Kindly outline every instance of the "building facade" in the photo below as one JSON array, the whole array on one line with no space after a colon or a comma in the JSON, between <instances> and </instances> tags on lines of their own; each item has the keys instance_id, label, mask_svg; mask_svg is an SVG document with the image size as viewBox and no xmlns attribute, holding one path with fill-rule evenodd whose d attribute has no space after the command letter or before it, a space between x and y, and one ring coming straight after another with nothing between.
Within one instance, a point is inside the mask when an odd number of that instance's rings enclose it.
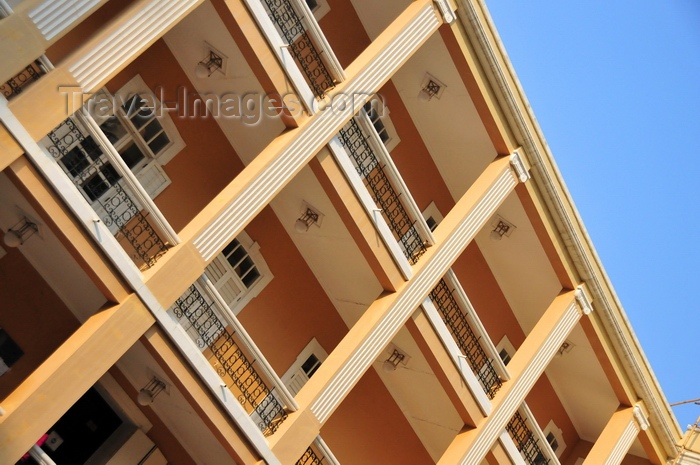
<instances>
[{"instance_id":1,"label":"building facade","mask_svg":"<svg viewBox=\"0 0 700 465\"><path fill-rule=\"evenodd\" d=\"M412 464L627 464L664 464L676 458L682 434L592 246L481 0L206 0L6 0L1 2L0 127L0 303L0 463L113 464Z\"/></svg>"}]
</instances>

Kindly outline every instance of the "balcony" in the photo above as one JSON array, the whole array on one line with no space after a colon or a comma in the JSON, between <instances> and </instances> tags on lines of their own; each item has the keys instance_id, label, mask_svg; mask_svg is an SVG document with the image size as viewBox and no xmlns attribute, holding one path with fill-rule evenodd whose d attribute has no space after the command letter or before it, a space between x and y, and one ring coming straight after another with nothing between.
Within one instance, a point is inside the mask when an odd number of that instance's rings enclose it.
<instances>
[{"instance_id":1,"label":"balcony","mask_svg":"<svg viewBox=\"0 0 700 465\"><path fill-rule=\"evenodd\" d=\"M92 207L99 219L115 237L140 269L152 267L160 257L165 254L170 244L163 227L159 227L153 219L153 208L149 205L150 199L140 191L138 183L126 164L119 156L114 156L112 147L108 147L101 135L91 128L84 115L80 112L64 121L47 135L43 142L46 149L83 197Z\"/></svg>"},{"instance_id":2,"label":"balcony","mask_svg":"<svg viewBox=\"0 0 700 465\"><path fill-rule=\"evenodd\" d=\"M321 437L319 435L316 440L306 450L300 459L296 463L296 465L339 465L339 463Z\"/></svg>"},{"instance_id":3,"label":"balcony","mask_svg":"<svg viewBox=\"0 0 700 465\"><path fill-rule=\"evenodd\" d=\"M221 304L221 299L203 279L192 285L182 297L178 299L169 311L177 320L180 325L220 377L230 391L239 401L266 437L273 434L288 415L285 408L273 388L268 387L272 383L263 379L260 368L256 368L257 359L253 356L250 343L234 328L238 325L232 322L233 317L225 304Z\"/></svg>"},{"instance_id":4,"label":"balcony","mask_svg":"<svg viewBox=\"0 0 700 465\"><path fill-rule=\"evenodd\" d=\"M40 58L28 65L17 74L0 86L0 92L7 100L11 100L22 92L23 88L38 80L42 76L48 72L48 69L43 59Z\"/></svg>"},{"instance_id":5,"label":"balcony","mask_svg":"<svg viewBox=\"0 0 700 465\"><path fill-rule=\"evenodd\" d=\"M388 156L380 160L380 151L376 149L378 136L373 126L370 130L363 129L356 119L351 119L339 132L339 140L352 161L354 167L390 229L394 239L399 245L405 257L411 264L415 264L424 252L429 243L427 227L419 228L424 225L420 216L421 224L417 223L417 218L412 218L406 205L410 200L393 186L400 183L400 178L397 171L387 164ZM363 110L358 118L366 117Z\"/></svg>"},{"instance_id":6,"label":"balcony","mask_svg":"<svg viewBox=\"0 0 700 465\"><path fill-rule=\"evenodd\" d=\"M501 378L494 367L493 360L488 357L480 341L481 337L477 336L467 318L466 312L458 303L452 291L443 277L430 294L430 298L439 312L441 317L461 351L462 355L467 361L489 399L493 398L502 384Z\"/></svg>"},{"instance_id":7,"label":"balcony","mask_svg":"<svg viewBox=\"0 0 700 465\"><path fill-rule=\"evenodd\" d=\"M547 446L541 440L542 434L534 420L525 407L517 411L506 427L506 430L516 446L520 454L527 464L532 465L538 465L559 464L556 458L552 459L553 455Z\"/></svg>"}]
</instances>

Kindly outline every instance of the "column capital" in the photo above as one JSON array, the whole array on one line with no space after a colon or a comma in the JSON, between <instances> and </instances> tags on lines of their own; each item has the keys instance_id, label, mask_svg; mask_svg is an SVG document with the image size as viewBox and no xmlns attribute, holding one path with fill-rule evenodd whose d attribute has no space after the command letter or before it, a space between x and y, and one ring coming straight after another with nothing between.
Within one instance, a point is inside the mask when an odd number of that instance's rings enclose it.
<instances>
[{"instance_id":1,"label":"column capital","mask_svg":"<svg viewBox=\"0 0 700 465\"><path fill-rule=\"evenodd\" d=\"M650 425L648 418L642 407L639 404L634 406L633 411L633 415L635 420L641 431L644 431L648 429Z\"/></svg>"},{"instance_id":2,"label":"column capital","mask_svg":"<svg viewBox=\"0 0 700 465\"><path fill-rule=\"evenodd\" d=\"M510 163L512 168L515 172L520 182L527 182L530 178L528 171L529 168L525 158L522 152L523 148L517 148L509 157Z\"/></svg>"},{"instance_id":3,"label":"column capital","mask_svg":"<svg viewBox=\"0 0 700 465\"><path fill-rule=\"evenodd\" d=\"M583 315L588 315L593 312L592 302L586 289L584 285L579 285L575 291L575 296L576 302Z\"/></svg>"},{"instance_id":4,"label":"column capital","mask_svg":"<svg viewBox=\"0 0 700 465\"><path fill-rule=\"evenodd\" d=\"M437 6L439 10L442 15L443 19L446 23L451 24L456 20L455 10L449 0L434 0L434 2Z\"/></svg>"}]
</instances>

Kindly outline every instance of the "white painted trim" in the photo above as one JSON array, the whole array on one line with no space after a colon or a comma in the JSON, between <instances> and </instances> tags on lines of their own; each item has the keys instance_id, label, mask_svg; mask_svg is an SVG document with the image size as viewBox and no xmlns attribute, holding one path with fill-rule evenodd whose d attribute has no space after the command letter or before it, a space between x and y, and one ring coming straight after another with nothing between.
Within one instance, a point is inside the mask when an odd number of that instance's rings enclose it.
<instances>
[{"instance_id":1,"label":"white painted trim","mask_svg":"<svg viewBox=\"0 0 700 465\"><path fill-rule=\"evenodd\" d=\"M390 252L395 263L405 279L409 279L412 275L411 267L406 257L381 213L381 211L372 198L352 163L350 156L347 152L337 136L327 144L336 162L343 172L345 176L366 212L373 222L382 241Z\"/></svg>"},{"instance_id":2,"label":"white painted trim","mask_svg":"<svg viewBox=\"0 0 700 465\"><path fill-rule=\"evenodd\" d=\"M552 450L558 459L560 457L567 446L563 438L563 433L561 429L554 422L554 420L550 420L546 427L541 431L544 437L548 444L547 435L552 434L556 440L558 446L556 450Z\"/></svg>"},{"instance_id":3,"label":"white painted trim","mask_svg":"<svg viewBox=\"0 0 700 465\"><path fill-rule=\"evenodd\" d=\"M420 236L430 245L434 245L435 241L434 237L414 199L410 192L393 160L384 144L381 140L368 115L363 109L358 114L356 119L362 130L368 137L368 142L371 146L380 163L384 163L384 170L394 187L401 196L404 201L403 203L414 222Z\"/></svg>"},{"instance_id":4,"label":"white painted trim","mask_svg":"<svg viewBox=\"0 0 700 465\"><path fill-rule=\"evenodd\" d=\"M315 355L321 364L325 361L328 355L325 349L320 344L315 337L302 349L302 350L292 364L280 378L283 384L288 387L294 376L296 374L302 369L302 366L311 355Z\"/></svg>"},{"instance_id":5,"label":"white painted trim","mask_svg":"<svg viewBox=\"0 0 700 465\"><path fill-rule=\"evenodd\" d=\"M528 465L522 457L517 447L508 432L504 430L498 438L506 453L510 459L513 465Z\"/></svg>"},{"instance_id":6,"label":"white painted trim","mask_svg":"<svg viewBox=\"0 0 700 465\"><path fill-rule=\"evenodd\" d=\"M307 32L312 36L314 42L321 48L320 53L321 56L325 55L327 64L329 65L331 75L338 83L346 79L345 73L331 46L327 41L323 32L319 25L315 16L308 6L305 0L292 0L302 12L302 22L305 22L308 26Z\"/></svg>"},{"instance_id":7,"label":"white painted trim","mask_svg":"<svg viewBox=\"0 0 700 465\"><path fill-rule=\"evenodd\" d=\"M294 398L271 366L262 352L257 346L233 312L228 306L225 301L206 274L203 274L198 281L207 294L211 297L218 308L218 313L233 330L237 333L242 345L252 354L259 368L273 385L285 405L293 411L297 411L299 407Z\"/></svg>"},{"instance_id":8,"label":"white painted trim","mask_svg":"<svg viewBox=\"0 0 700 465\"><path fill-rule=\"evenodd\" d=\"M334 455L329 447L325 442L320 435L314 440L314 443L318 449L322 452L325 458L325 465L340 465L339 461Z\"/></svg>"},{"instance_id":9,"label":"white painted trim","mask_svg":"<svg viewBox=\"0 0 700 465\"><path fill-rule=\"evenodd\" d=\"M72 24L80 20L82 16L103 0L46 0L28 13L28 16L36 26L48 42L61 33Z\"/></svg>"},{"instance_id":10,"label":"white painted trim","mask_svg":"<svg viewBox=\"0 0 700 465\"><path fill-rule=\"evenodd\" d=\"M395 35L388 38L380 35L381 41L386 43L372 60L372 65L344 83L344 95L350 100L344 109L337 108L327 109L314 116L309 123L298 129L297 135L265 168L255 168L250 165L243 170L259 170L254 178L238 195L231 199L215 198L222 206L221 213L192 241L204 260L208 261L246 226L253 215L269 203L272 199L318 152L366 102L368 90L376 90L412 55L418 50L422 43L436 31L441 24L441 20L431 3L413 2L408 8L412 19L401 27L389 28L388 32L396 29ZM401 15L397 21L403 20Z\"/></svg>"},{"instance_id":11,"label":"white painted trim","mask_svg":"<svg viewBox=\"0 0 700 465\"><path fill-rule=\"evenodd\" d=\"M550 460L550 465L560 465L557 454L552 449L545 435L539 425L534 415L528 406L526 402L523 402L520 408L521 413L528 422L529 423L528 427L535 437L541 450L544 454L546 458Z\"/></svg>"},{"instance_id":12,"label":"white painted trim","mask_svg":"<svg viewBox=\"0 0 700 465\"><path fill-rule=\"evenodd\" d=\"M158 38L188 11L204 0L151 0L143 8L129 10L129 16L115 28L109 28L100 36L102 40L91 49L68 59L66 66L69 71L83 88L83 92L93 91L98 87L110 76L139 54L141 49Z\"/></svg>"},{"instance_id":13,"label":"white painted trim","mask_svg":"<svg viewBox=\"0 0 700 465\"><path fill-rule=\"evenodd\" d=\"M37 144L13 114L7 107L7 100L0 96L0 120L21 146L33 163L70 209L127 282L140 298L164 330L168 333L192 366L196 370L229 415L250 441L253 447L269 465L281 465L271 450L262 433L233 395L226 396L220 387L221 379L181 327L175 323L143 281L142 275L131 259L107 228L97 217L94 211L70 180L47 152Z\"/></svg>"},{"instance_id":14,"label":"white painted trim","mask_svg":"<svg viewBox=\"0 0 700 465\"><path fill-rule=\"evenodd\" d=\"M158 160L161 165L165 165L175 156L184 149L186 145L170 116L169 111L163 108L162 103L153 90L148 86L140 75L136 74L112 96L106 89L101 90L107 99L113 99L110 103L117 101L112 106L119 107L118 111L122 111L121 106L127 102L133 95L138 94L149 103L152 100L155 106L153 111L157 119L170 141L169 146L159 154L154 154L150 148L146 148L149 154L153 155L151 158ZM134 129L131 122L125 123L120 119L121 124L130 126L124 129L129 132L132 139L137 142L137 136L131 134ZM139 138L138 143L143 139ZM118 118L117 114L113 115ZM123 113L122 116L127 117Z\"/></svg>"},{"instance_id":15,"label":"white painted trim","mask_svg":"<svg viewBox=\"0 0 700 465\"><path fill-rule=\"evenodd\" d=\"M515 187L518 182L510 168L494 173L488 173L495 178L489 180L489 187L473 205L470 191L457 203L470 202L470 211L456 221L452 231L441 243L438 248L400 292L387 314L371 331L349 356L346 363L332 376L326 387L311 404L310 410L320 422L324 423L337 406L395 334L415 310L453 263ZM540 368L535 364L534 369ZM500 160L493 162L498 164Z\"/></svg>"},{"instance_id":16,"label":"white painted trim","mask_svg":"<svg viewBox=\"0 0 700 465\"><path fill-rule=\"evenodd\" d=\"M434 201L430 201L432 202L422 211L422 215L427 225L427 220L432 217L435 222L437 227L444 218L442 214L437 207Z\"/></svg>"},{"instance_id":17,"label":"white painted trim","mask_svg":"<svg viewBox=\"0 0 700 465\"><path fill-rule=\"evenodd\" d=\"M170 244L175 245L181 242L177 234L131 170L126 164L120 155L100 128L98 124L88 112L83 109L75 113L76 118L80 121L90 134L100 145L109 161L117 170L122 176L122 178L131 192L136 197L136 201L148 211L156 226L165 236L165 238Z\"/></svg>"},{"instance_id":18,"label":"white painted trim","mask_svg":"<svg viewBox=\"0 0 700 465\"><path fill-rule=\"evenodd\" d=\"M509 380L510 376L505 365L500 357L499 350L494 346L493 342L478 316L478 314L475 310L462 286L453 270L451 269L446 273L445 277L454 290L454 296L457 300L464 308L468 320L473 330L483 343L482 346L501 380Z\"/></svg>"},{"instance_id":19,"label":"white painted trim","mask_svg":"<svg viewBox=\"0 0 700 465\"><path fill-rule=\"evenodd\" d=\"M288 45L285 40L281 37L272 21L265 10L260 0L243 0L258 24L280 64L285 71L288 78L298 95L297 95L310 115L315 113L316 107L314 104L316 98L301 71L296 64L291 54L288 49Z\"/></svg>"},{"instance_id":20,"label":"white painted trim","mask_svg":"<svg viewBox=\"0 0 700 465\"><path fill-rule=\"evenodd\" d=\"M484 416L488 416L491 412L491 403L479 381L469 365L449 330L443 321L438 311L428 296L421 305L424 313L430 322L433 328L440 339L444 347L479 406Z\"/></svg>"}]
</instances>

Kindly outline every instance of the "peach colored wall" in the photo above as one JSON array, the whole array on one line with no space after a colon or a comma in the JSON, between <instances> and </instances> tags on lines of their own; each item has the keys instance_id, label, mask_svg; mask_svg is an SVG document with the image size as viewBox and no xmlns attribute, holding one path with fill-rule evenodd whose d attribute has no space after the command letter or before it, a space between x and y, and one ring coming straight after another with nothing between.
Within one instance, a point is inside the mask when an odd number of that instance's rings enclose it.
<instances>
[{"instance_id":1,"label":"peach colored wall","mask_svg":"<svg viewBox=\"0 0 700 465\"><path fill-rule=\"evenodd\" d=\"M252 239L260 244L260 251L274 276L266 288L238 314L239 319L279 375L284 374L300 352L314 336L329 354L347 332L347 328L272 210L268 206L245 229ZM432 462L376 373L371 368L325 426L321 434L344 465L388 464L427 464ZM362 450L356 450L354 444L363 444Z\"/></svg>"},{"instance_id":2,"label":"peach colored wall","mask_svg":"<svg viewBox=\"0 0 700 465\"><path fill-rule=\"evenodd\" d=\"M347 67L371 43L359 19L350 0L329 0L330 11L320 20L319 24L327 40L343 68Z\"/></svg>"},{"instance_id":3,"label":"peach colored wall","mask_svg":"<svg viewBox=\"0 0 700 465\"><path fill-rule=\"evenodd\" d=\"M245 229L252 239L259 243L261 253L274 276L265 289L240 312L238 317L279 375L283 374L295 360L297 356L314 336L329 354L347 332L347 328L294 244L270 208L266 207Z\"/></svg>"},{"instance_id":4,"label":"peach colored wall","mask_svg":"<svg viewBox=\"0 0 700 465\"><path fill-rule=\"evenodd\" d=\"M172 182L154 201L176 231L183 227L221 190L243 169L243 164L214 119L201 117L193 118L178 117L178 113L173 111L169 113L187 146L163 167ZM192 94L195 90L163 40L159 40L106 85L110 92L116 91L138 73L152 89L162 88L165 101L175 103L178 99L178 89L183 85ZM189 108L193 108L196 97L192 95L188 97Z\"/></svg>"},{"instance_id":5,"label":"peach colored wall","mask_svg":"<svg viewBox=\"0 0 700 465\"><path fill-rule=\"evenodd\" d=\"M80 326L75 317L33 267L24 257L18 249L9 249L4 257L0 258L0 325L25 353L9 371L0 377L0 399L4 399Z\"/></svg>"},{"instance_id":6,"label":"peach colored wall","mask_svg":"<svg viewBox=\"0 0 700 465\"><path fill-rule=\"evenodd\" d=\"M111 0L94 12L64 36L47 49L46 55L52 63L57 64L61 61L73 51L84 43L97 32L102 29L106 23L115 18L125 10L129 6L136 0Z\"/></svg>"},{"instance_id":7,"label":"peach colored wall","mask_svg":"<svg viewBox=\"0 0 700 465\"><path fill-rule=\"evenodd\" d=\"M545 373L537 382L526 398L528 406L537 420L541 429L544 429L551 420L562 430L562 436L566 447L562 453L561 459L565 459L571 454L572 448L571 446L579 441L578 433L566 412L557 395L546 374Z\"/></svg>"},{"instance_id":8,"label":"peach colored wall","mask_svg":"<svg viewBox=\"0 0 700 465\"><path fill-rule=\"evenodd\" d=\"M454 264L453 269L462 285L492 341L496 344L506 335L516 350L525 339L525 335L520 326L477 244L472 242ZM578 435L564 408L545 373L535 385L527 397L526 401L541 428L545 427L551 419L562 431L563 437L567 447L564 452L564 457L571 453L570 444L578 443Z\"/></svg>"},{"instance_id":9,"label":"peach colored wall","mask_svg":"<svg viewBox=\"0 0 700 465\"><path fill-rule=\"evenodd\" d=\"M456 274L492 341L496 345L506 334L516 350L524 340L525 336L509 305L476 242L472 242L457 260L452 268Z\"/></svg>"},{"instance_id":10,"label":"peach colored wall","mask_svg":"<svg viewBox=\"0 0 700 465\"><path fill-rule=\"evenodd\" d=\"M390 394L373 368L370 368L322 429L321 435L342 465L418 465L434 463Z\"/></svg>"},{"instance_id":11,"label":"peach colored wall","mask_svg":"<svg viewBox=\"0 0 700 465\"><path fill-rule=\"evenodd\" d=\"M390 112L390 116L400 140L397 146L392 150L390 155L418 206L423 211L433 200L443 215L447 214L455 203L441 175L411 118L411 117L393 83L390 81L380 89L379 93L385 100Z\"/></svg>"}]
</instances>

